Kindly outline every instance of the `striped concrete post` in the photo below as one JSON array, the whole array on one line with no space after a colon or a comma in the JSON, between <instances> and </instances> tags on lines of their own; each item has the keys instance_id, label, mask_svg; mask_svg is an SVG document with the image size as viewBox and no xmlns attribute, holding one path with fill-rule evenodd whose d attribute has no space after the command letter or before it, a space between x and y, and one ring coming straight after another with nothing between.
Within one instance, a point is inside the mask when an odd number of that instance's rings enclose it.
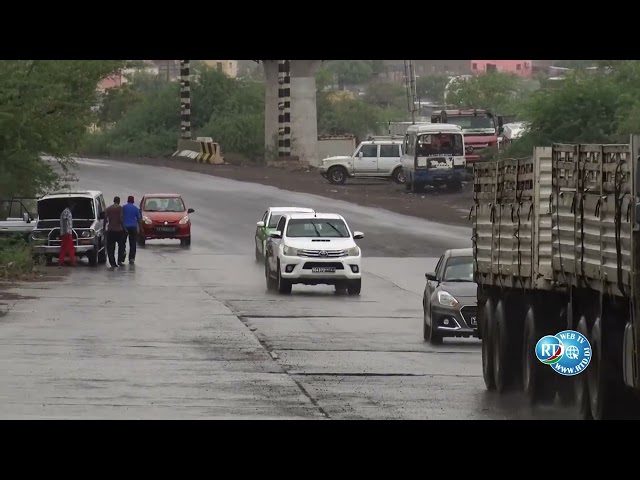
<instances>
[{"instance_id":1,"label":"striped concrete post","mask_svg":"<svg viewBox=\"0 0 640 480\"><path fill-rule=\"evenodd\" d=\"M279 156L291 156L291 143L290 112L291 108L290 95L290 60L280 60L278 65L279 99L279 103L278 107L279 111L279 131L278 152Z\"/></svg>"},{"instance_id":2,"label":"striped concrete post","mask_svg":"<svg viewBox=\"0 0 640 480\"><path fill-rule=\"evenodd\" d=\"M190 81L190 60L181 60L180 63L181 67L180 71L181 81L181 123L182 139L191 140L192 136L191 131L191 125L190 118L191 110Z\"/></svg>"}]
</instances>

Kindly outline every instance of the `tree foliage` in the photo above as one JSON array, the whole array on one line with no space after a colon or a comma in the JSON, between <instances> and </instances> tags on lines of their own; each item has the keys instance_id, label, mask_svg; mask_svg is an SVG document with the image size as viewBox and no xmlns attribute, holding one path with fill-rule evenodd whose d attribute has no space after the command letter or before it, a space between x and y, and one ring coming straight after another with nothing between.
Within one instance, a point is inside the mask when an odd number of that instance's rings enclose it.
<instances>
[{"instance_id":1,"label":"tree foliage","mask_svg":"<svg viewBox=\"0 0 640 480\"><path fill-rule=\"evenodd\" d=\"M426 76L421 76L416 79L416 90L418 97L422 100L430 100L437 103L444 103L444 93L446 85L449 81L449 77L446 75L424 75Z\"/></svg>"},{"instance_id":2,"label":"tree foliage","mask_svg":"<svg viewBox=\"0 0 640 480\"><path fill-rule=\"evenodd\" d=\"M43 161L39 156L43 153L56 157L65 168L71 162L69 158L83 137L87 127L95 120L92 108L97 101L96 88L100 80L126 65L126 61L114 60L4 60L0 65L0 197L16 195L33 195L53 186L59 178L51 163Z\"/></svg>"},{"instance_id":3,"label":"tree foliage","mask_svg":"<svg viewBox=\"0 0 640 480\"><path fill-rule=\"evenodd\" d=\"M471 108L488 109L496 113L509 114L515 113L519 102L528 92L520 78L512 74L496 72L490 72L480 75L475 75L467 79L459 79L451 86L446 98L447 104L462 108Z\"/></svg>"},{"instance_id":4,"label":"tree foliage","mask_svg":"<svg viewBox=\"0 0 640 480\"><path fill-rule=\"evenodd\" d=\"M616 61L607 63L606 67L593 73L578 71L572 73L562 80L554 82L553 88L540 89L523 102L522 108L523 116L531 122L530 130L501 155L518 157L531 155L533 146L549 145L553 143L628 143L628 134L640 134L640 84L637 79L640 74L640 61Z\"/></svg>"}]
</instances>

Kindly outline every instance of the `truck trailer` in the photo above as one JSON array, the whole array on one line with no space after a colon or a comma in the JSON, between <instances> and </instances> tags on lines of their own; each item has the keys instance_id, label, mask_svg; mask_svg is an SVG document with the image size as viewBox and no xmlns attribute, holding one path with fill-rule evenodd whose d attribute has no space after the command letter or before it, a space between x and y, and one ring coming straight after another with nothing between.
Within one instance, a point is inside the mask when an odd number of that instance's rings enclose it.
<instances>
[{"instance_id":1,"label":"truck trailer","mask_svg":"<svg viewBox=\"0 0 640 480\"><path fill-rule=\"evenodd\" d=\"M637 418L639 413L640 375L640 197L640 136L632 135L629 144L555 144L550 147L535 147L531 158L490 161L474 164L474 204L470 213L473 223L474 276L478 286L478 324L482 347L482 367L486 388L500 393L521 389L532 403L550 403L556 400L575 407L583 419ZM577 331L589 340L590 362L583 371L560 374L536 356L536 346L542 337L568 330Z\"/></svg>"}]
</instances>

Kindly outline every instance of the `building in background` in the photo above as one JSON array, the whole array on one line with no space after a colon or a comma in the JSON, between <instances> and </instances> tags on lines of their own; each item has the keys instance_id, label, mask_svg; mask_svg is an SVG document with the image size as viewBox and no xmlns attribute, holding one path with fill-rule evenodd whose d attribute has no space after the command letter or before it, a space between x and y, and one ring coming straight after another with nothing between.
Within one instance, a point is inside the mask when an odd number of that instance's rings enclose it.
<instances>
[{"instance_id":1,"label":"building in background","mask_svg":"<svg viewBox=\"0 0 640 480\"><path fill-rule=\"evenodd\" d=\"M488 71L496 71L506 73L512 73L524 78L531 78L533 70L533 60L413 60L414 68L414 72L416 76L438 75L448 75L452 76L465 75L477 73L484 73ZM385 68L385 72L380 76L389 81L398 82L404 82L405 70L404 60L384 60Z\"/></svg>"},{"instance_id":2,"label":"building in background","mask_svg":"<svg viewBox=\"0 0 640 480\"><path fill-rule=\"evenodd\" d=\"M202 60L202 62L211 67L223 72L232 78L236 78L238 75L238 60Z\"/></svg>"},{"instance_id":3,"label":"building in background","mask_svg":"<svg viewBox=\"0 0 640 480\"><path fill-rule=\"evenodd\" d=\"M519 76L523 78L530 78L532 75L532 60L471 60L471 73L484 73L494 71L502 73L511 73Z\"/></svg>"},{"instance_id":4,"label":"building in background","mask_svg":"<svg viewBox=\"0 0 640 480\"><path fill-rule=\"evenodd\" d=\"M158 70L158 75L168 81L173 81L177 80L180 76L180 60L150 60L144 62L153 64Z\"/></svg>"}]
</instances>

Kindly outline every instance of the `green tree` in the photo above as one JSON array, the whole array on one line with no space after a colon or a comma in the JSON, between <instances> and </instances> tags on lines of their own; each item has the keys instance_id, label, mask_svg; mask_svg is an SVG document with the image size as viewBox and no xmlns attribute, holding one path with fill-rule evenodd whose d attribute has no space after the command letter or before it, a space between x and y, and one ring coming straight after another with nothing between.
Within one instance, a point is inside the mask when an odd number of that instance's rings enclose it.
<instances>
[{"instance_id":1,"label":"green tree","mask_svg":"<svg viewBox=\"0 0 640 480\"><path fill-rule=\"evenodd\" d=\"M542 146L554 143L572 143L576 142L591 143L626 142L625 133L631 133L639 124L635 122L640 120L640 87L632 79L635 66L622 64L620 69L611 74L601 73L588 73L577 71L556 83L555 88L541 89L535 92L523 105L524 115L531 124L529 131L501 155L518 157L531 155L533 146Z\"/></svg>"},{"instance_id":2,"label":"green tree","mask_svg":"<svg viewBox=\"0 0 640 480\"><path fill-rule=\"evenodd\" d=\"M320 68L325 68L334 75L338 84L341 90L347 85L357 85L366 83L371 79L374 74L373 62L369 60L333 60L324 65Z\"/></svg>"},{"instance_id":3,"label":"green tree","mask_svg":"<svg viewBox=\"0 0 640 480\"><path fill-rule=\"evenodd\" d=\"M141 101L142 97L141 93L131 84L127 83L120 87L108 89L101 97L101 105L97 114L98 124L102 127L117 122L131 108L136 104Z\"/></svg>"},{"instance_id":4,"label":"green tree","mask_svg":"<svg viewBox=\"0 0 640 480\"><path fill-rule=\"evenodd\" d=\"M364 98L366 102L384 108L407 109L407 96L405 87L396 83L388 82L376 82L370 84Z\"/></svg>"},{"instance_id":5,"label":"green tree","mask_svg":"<svg viewBox=\"0 0 640 480\"><path fill-rule=\"evenodd\" d=\"M15 195L33 195L54 186L60 177L53 164L41 160L40 155L45 153L57 158L65 171L72 162L70 157L83 137L87 128L95 119L92 109L96 102L96 87L100 80L126 66L127 62L122 60L6 60L0 63L0 189L0 197Z\"/></svg>"},{"instance_id":6,"label":"green tree","mask_svg":"<svg viewBox=\"0 0 640 480\"><path fill-rule=\"evenodd\" d=\"M416 79L416 91L420 100L427 99L437 103L444 103L444 93L446 85L449 81L449 77L446 75L439 75L429 75L421 76Z\"/></svg>"},{"instance_id":7,"label":"green tree","mask_svg":"<svg viewBox=\"0 0 640 480\"><path fill-rule=\"evenodd\" d=\"M461 79L451 86L446 99L447 103L460 108L472 108L487 109L500 114L512 114L517 113L519 102L528 94L528 89L523 88L520 78L511 74L495 72L491 72L483 74L476 75L468 79Z\"/></svg>"}]
</instances>

